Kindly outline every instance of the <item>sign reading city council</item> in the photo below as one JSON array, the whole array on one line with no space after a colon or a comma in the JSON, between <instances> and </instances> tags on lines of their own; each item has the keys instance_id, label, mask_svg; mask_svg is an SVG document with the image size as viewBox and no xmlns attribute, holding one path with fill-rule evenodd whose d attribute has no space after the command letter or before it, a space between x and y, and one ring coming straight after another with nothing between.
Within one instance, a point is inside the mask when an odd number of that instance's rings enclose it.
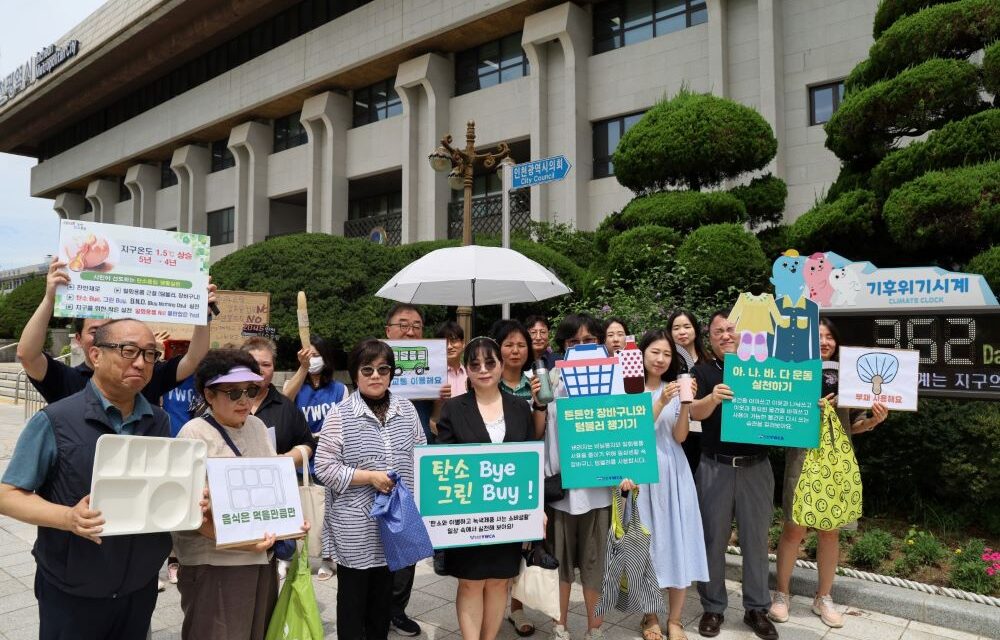
<instances>
[{"instance_id":1,"label":"sign reading city council","mask_svg":"<svg viewBox=\"0 0 1000 640\"><path fill-rule=\"evenodd\" d=\"M415 494L418 506L433 545L436 549L528 541L542 539L544 530L543 489L543 462L544 442L519 443L419 446L415 448Z\"/></svg>"},{"instance_id":2,"label":"sign reading city council","mask_svg":"<svg viewBox=\"0 0 1000 640\"><path fill-rule=\"evenodd\" d=\"M70 283L57 288L54 314L59 317L100 318L104 319L133 318L148 321L204 325L207 321L208 305L207 294L210 248L209 236L73 220L61 220L58 255L67 265Z\"/></svg>"}]
</instances>

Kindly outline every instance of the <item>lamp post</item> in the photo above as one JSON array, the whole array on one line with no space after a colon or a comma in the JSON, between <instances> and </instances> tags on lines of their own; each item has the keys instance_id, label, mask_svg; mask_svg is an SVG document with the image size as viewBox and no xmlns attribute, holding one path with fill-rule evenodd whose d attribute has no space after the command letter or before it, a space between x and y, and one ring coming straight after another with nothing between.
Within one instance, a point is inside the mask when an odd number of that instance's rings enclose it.
<instances>
[{"instance_id":1,"label":"lamp post","mask_svg":"<svg viewBox=\"0 0 1000 640\"><path fill-rule=\"evenodd\" d=\"M475 122L471 120L467 122L466 137L466 144L464 149L452 147L452 135L446 135L441 141L441 145L427 157L433 170L442 173L449 170L448 180L449 186L455 190L464 189L463 208L463 225L462 246L472 245L472 201L474 170L477 162L481 162L484 168L491 169L510 154L509 144L503 142L498 144L496 152L477 153L475 149ZM472 308L460 305L457 309L457 320L468 338L472 337L471 316Z\"/></svg>"}]
</instances>

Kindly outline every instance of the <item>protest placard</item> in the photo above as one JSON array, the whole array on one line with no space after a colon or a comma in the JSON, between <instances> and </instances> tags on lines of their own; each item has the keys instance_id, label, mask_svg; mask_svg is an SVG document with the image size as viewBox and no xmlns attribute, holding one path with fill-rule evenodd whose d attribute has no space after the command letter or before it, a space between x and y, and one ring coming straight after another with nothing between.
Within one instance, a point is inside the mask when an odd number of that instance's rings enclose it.
<instances>
[{"instance_id":1,"label":"protest placard","mask_svg":"<svg viewBox=\"0 0 1000 640\"><path fill-rule=\"evenodd\" d=\"M227 547L264 539L265 534L275 534L278 539L302 537L303 515L293 461L290 457L276 456L265 458L208 458L206 465L217 547ZM322 523L310 523L320 527Z\"/></svg>"},{"instance_id":2,"label":"protest placard","mask_svg":"<svg viewBox=\"0 0 1000 640\"><path fill-rule=\"evenodd\" d=\"M207 322L208 305L207 296L209 261L209 237L202 235L73 220L61 220L58 257L66 262L70 283L57 287L54 314L58 317L99 318L134 318L146 321L203 325Z\"/></svg>"},{"instance_id":3,"label":"protest placard","mask_svg":"<svg viewBox=\"0 0 1000 640\"><path fill-rule=\"evenodd\" d=\"M226 344L241 344L249 334L262 335L274 339L274 333L270 325L270 292L261 292L218 290L215 295L220 314L214 317L210 325L210 348L218 348ZM166 331L170 333L170 339L179 340L191 340L194 325L170 325L153 322L146 322L152 331Z\"/></svg>"},{"instance_id":4,"label":"protest placard","mask_svg":"<svg viewBox=\"0 0 1000 640\"><path fill-rule=\"evenodd\" d=\"M603 395L557 398L554 409L557 413L558 443L563 488L579 488L613 486L628 478L639 484L659 481L651 393Z\"/></svg>"},{"instance_id":5,"label":"protest placard","mask_svg":"<svg viewBox=\"0 0 1000 640\"><path fill-rule=\"evenodd\" d=\"M838 407L869 408L877 401L885 405L891 410L916 411L919 385L919 366L920 352L916 350L846 347L841 346L839 351L840 365L838 384Z\"/></svg>"},{"instance_id":6,"label":"protest placard","mask_svg":"<svg viewBox=\"0 0 1000 640\"><path fill-rule=\"evenodd\" d=\"M434 548L460 547L537 540L543 537L544 524L543 505L543 462L544 442L519 443L419 446L415 448L415 497Z\"/></svg>"},{"instance_id":7,"label":"protest placard","mask_svg":"<svg viewBox=\"0 0 1000 640\"><path fill-rule=\"evenodd\" d=\"M395 361L395 369L390 391L400 397L410 399L437 399L441 388L447 381L447 368L446 339L430 339L428 340L383 340L393 349Z\"/></svg>"}]
</instances>

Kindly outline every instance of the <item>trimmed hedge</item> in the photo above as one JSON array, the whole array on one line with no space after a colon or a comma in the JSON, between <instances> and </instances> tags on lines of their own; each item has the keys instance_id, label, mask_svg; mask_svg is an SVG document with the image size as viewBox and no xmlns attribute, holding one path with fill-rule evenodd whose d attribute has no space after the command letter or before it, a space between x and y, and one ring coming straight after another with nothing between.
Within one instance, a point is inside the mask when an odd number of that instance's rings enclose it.
<instances>
[{"instance_id":1,"label":"trimmed hedge","mask_svg":"<svg viewBox=\"0 0 1000 640\"><path fill-rule=\"evenodd\" d=\"M995 294L1000 292L1000 245L995 245L972 258L965 268L966 272L982 274Z\"/></svg>"},{"instance_id":2,"label":"trimmed hedge","mask_svg":"<svg viewBox=\"0 0 1000 640\"><path fill-rule=\"evenodd\" d=\"M792 246L789 239L790 233L790 225L780 224L774 226L768 227L757 232L756 236L761 245L762 250L766 258L773 260L775 259Z\"/></svg>"},{"instance_id":3,"label":"trimmed hedge","mask_svg":"<svg viewBox=\"0 0 1000 640\"><path fill-rule=\"evenodd\" d=\"M530 221L528 227L527 236L536 242L552 249L558 253L571 259L581 268L586 269L601 257L601 253L597 248L594 232L575 229L571 224Z\"/></svg>"},{"instance_id":4,"label":"trimmed hedge","mask_svg":"<svg viewBox=\"0 0 1000 640\"><path fill-rule=\"evenodd\" d=\"M677 255L678 262L685 265L693 276L705 278L709 286L721 289L734 285L741 292L765 282L770 264L764 254L758 239L738 224L713 224L700 227L691 232L680 246Z\"/></svg>"},{"instance_id":5,"label":"trimmed hedge","mask_svg":"<svg viewBox=\"0 0 1000 640\"><path fill-rule=\"evenodd\" d=\"M764 167L776 154L777 142L769 124L761 115L751 108L733 101L708 94L698 94L683 90L674 98L660 102L649 110L622 138L612 158L618 182L640 195L675 187L681 187L697 190L715 185L726 179Z\"/></svg>"},{"instance_id":6,"label":"trimmed hedge","mask_svg":"<svg viewBox=\"0 0 1000 640\"><path fill-rule=\"evenodd\" d=\"M623 272L632 270L642 271L657 263L662 262L662 252L672 246L675 249L681 245L683 237L678 231L657 225L644 225L630 229L611 239L606 260L607 266L612 269L618 269Z\"/></svg>"},{"instance_id":7,"label":"trimmed hedge","mask_svg":"<svg viewBox=\"0 0 1000 640\"><path fill-rule=\"evenodd\" d=\"M844 101L825 126L827 134L826 146L845 162L873 163L889 153L898 139L904 136L916 136L977 112L984 106L980 98L981 82L978 68L967 61L933 59L903 72L891 79L879 82L860 91L848 92Z\"/></svg>"},{"instance_id":8,"label":"trimmed hedge","mask_svg":"<svg viewBox=\"0 0 1000 640\"><path fill-rule=\"evenodd\" d=\"M9 338L18 338L44 296L45 290L45 277L38 276L29 279L6 295L0 297L0 337ZM67 318L57 318L53 317L49 324L50 327L66 326L71 320Z\"/></svg>"},{"instance_id":9,"label":"trimmed hedge","mask_svg":"<svg viewBox=\"0 0 1000 640\"><path fill-rule=\"evenodd\" d=\"M988 161L1000 154L1000 109L991 109L951 123L931 133L926 140L913 143L888 155L871 172L871 186L881 198L885 199L893 189L932 170L940 170Z\"/></svg>"},{"instance_id":10,"label":"trimmed hedge","mask_svg":"<svg viewBox=\"0 0 1000 640\"><path fill-rule=\"evenodd\" d=\"M994 104L1000 106L995 100L1000 94L1000 40L984 49L984 55L982 64L984 89L993 94L995 99Z\"/></svg>"},{"instance_id":11,"label":"trimmed hedge","mask_svg":"<svg viewBox=\"0 0 1000 640\"><path fill-rule=\"evenodd\" d=\"M963 0L927 8L899 20L886 30L870 48L867 64L855 68L844 83L847 90L854 90L893 76L907 68L916 65L934 57L964 59L1000 37L1000 4L995 0Z\"/></svg>"},{"instance_id":12,"label":"trimmed hedge","mask_svg":"<svg viewBox=\"0 0 1000 640\"><path fill-rule=\"evenodd\" d=\"M958 259L968 258L985 244L1000 241L1000 161L951 170L929 172L893 191L883 207L883 215L890 232L897 243L936 256L954 257Z\"/></svg>"},{"instance_id":13,"label":"trimmed hedge","mask_svg":"<svg viewBox=\"0 0 1000 640\"><path fill-rule=\"evenodd\" d=\"M787 241L789 246L795 248L803 255L809 255L815 252L834 251L846 257L858 260L875 259L871 252L876 244L885 244L877 238L879 225L877 204L873 193L866 190L855 190L843 194L833 202L820 204L800 216L789 228Z\"/></svg>"},{"instance_id":14,"label":"trimmed hedge","mask_svg":"<svg viewBox=\"0 0 1000 640\"><path fill-rule=\"evenodd\" d=\"M728 192L741 201L746 207L750 228L756 228L769 223L777 223L781 221L787 195L787 185L783 180L772 175L768 175L755 178L747 185L735 187Z\"/></svg>"},{"instance_id":15,"label":"trimmed hedge","mask_svg":"<svg viewBox=\"0 0 1000 640\"><path fill-rule=\"evenodd\" d=\"M954 1L955 0L881 0L877 9L874 20L873 37L876 39L897 21L906 16L914 14L927 7Z\"/></svg>"}]
</instances>

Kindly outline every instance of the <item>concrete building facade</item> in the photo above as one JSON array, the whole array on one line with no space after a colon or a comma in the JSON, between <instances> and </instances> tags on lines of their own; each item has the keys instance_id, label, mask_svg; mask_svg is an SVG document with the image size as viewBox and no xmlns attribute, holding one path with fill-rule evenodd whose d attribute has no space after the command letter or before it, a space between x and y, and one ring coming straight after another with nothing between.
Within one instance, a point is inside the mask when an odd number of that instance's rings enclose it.
<instances>
[{"instance_id":1,"label":"concrete building facade","mask_svg":"<svg viewBox=\"0 0 1000 640\"><path fill-rule=\"evenodd\" d=\"M780 148L770 170L788 182L787 220L807 210L836 177L840 163L824 147L823 124L842 97L842 79L867 52L877 0L606 0L600 3L549 0L111 0L57 43L77 42L75 52L46 75L0 97L0 150L39 158L31 176L31 195L50 198L62 217L211 234L214 259L269 237L302 231L366 237L375 228L394 243L460 236L460 210L444 176L433 173L426 159L446 133L463 143L467 120L476 121L477 147L486 149L507 141L517 162L562 154L574 166L565 180L516 193L514 224L533 218L591 229L632 197L616 182L609 158L622 133L649 107L683 87L735 99L758 110L774 127ZM484 172L476 178L476 230L499 231L499 178Z\"/></svg>"}]
</instances>

